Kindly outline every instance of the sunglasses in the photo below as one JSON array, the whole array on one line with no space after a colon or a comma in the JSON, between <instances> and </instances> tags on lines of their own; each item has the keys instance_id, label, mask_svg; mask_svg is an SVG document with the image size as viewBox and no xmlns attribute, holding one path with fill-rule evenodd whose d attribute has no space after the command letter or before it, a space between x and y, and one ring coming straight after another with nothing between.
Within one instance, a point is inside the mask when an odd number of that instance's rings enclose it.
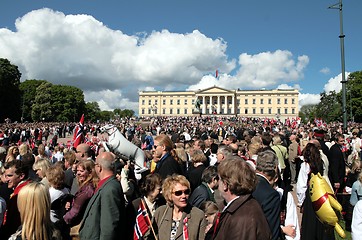
<instances>
[{"instance_id":1,"label":"sunglasses","mask_svg":"<svg viewBox=\"0 0 362 240\"><path fill-rule=\"evenodd\" d=\"M189 195L190 193L190 189L185 189L187 190L180 190L173 192L175 196L181 196L182 194Z\"/></svg>"}]
</instances>

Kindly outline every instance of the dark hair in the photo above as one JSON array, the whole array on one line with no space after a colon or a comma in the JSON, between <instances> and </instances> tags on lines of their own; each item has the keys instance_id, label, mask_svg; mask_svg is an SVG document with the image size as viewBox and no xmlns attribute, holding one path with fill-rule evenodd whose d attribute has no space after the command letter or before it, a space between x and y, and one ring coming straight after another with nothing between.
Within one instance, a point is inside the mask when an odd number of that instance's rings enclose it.
<instances>
[{"instance_id":1,"label":"dark hair","mask_svg":"<svg viewBox=\"0 0 362 240\"><path fill-rule=\"evenodd\" d=\"M23 163L22 161L18 160L12 160L14 161L10 161L6 163L5 162L4 168L6 169L15 168L15 172L17 175L24 174L24 179L28 179L29 167L24 164Z\"/></svg>"},{"instance_id":2,"label":"dark hair","mask_svg":"<svg viewBox=\"0 0 362 240\"><path fill-rule=\"evenodd\" d=\"M304 149L303 151L304 161L310 165L310 173L315 173L313 174L321 173L319 174L323 175L323 162L318 148L315 144L311 143L308 143Z\"/></svg>"},{"instance_id":3,"label":"dark hair","mask_svg":"<svg viewBox=\"0 0 362 240\"><path fill-rule=\"evenodd\" d=\"M143 196L146 196L152 192L156 189L157 185L162 186L162 178L159 174L155 173L153 174L148 174L145 178L141 185L140 191Z\"/></svg>"},{"instance_id":4,"label":"dark hair","mask_svg":"<svg viewBox=\"0 0 362 240\"><path fill-rule=\"evenodd\" d=\"M201 178L202 182L209 183L211 183L214 178L217 178L218 179L217 167L215 166L210 166L208 167L203 171L202 176Z\"/></svg>"},{"instance_id":5,"label":"dark hair","mask_svg":"<svg viewBox=\"0 0 362 240\"><path fill-rule=\"evenodd\" d=\"M262 137L261 135L262 142L264 146L269 146L272 140L272 137L269 132L263 132Z\"/></svg>"}]
</instances>

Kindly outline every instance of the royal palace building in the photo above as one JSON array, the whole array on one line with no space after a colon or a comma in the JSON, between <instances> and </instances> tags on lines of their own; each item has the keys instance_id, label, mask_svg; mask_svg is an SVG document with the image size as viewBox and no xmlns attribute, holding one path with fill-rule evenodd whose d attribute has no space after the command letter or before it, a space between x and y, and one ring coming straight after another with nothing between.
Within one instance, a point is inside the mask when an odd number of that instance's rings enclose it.
<instances>
[{"instance_id":1,"label":"royal palace building","mask_svg":"<svg viewBox=\"0 0 362 240\"><path fill-rule=\"evenodd\" d=\"M292 89L280 90L282 89L272 90L230 90L214 86L206 89L195 91L139 91L139 117L156 116L186 116L207 115L214 115L256 117L265 118L263 117L285 119L298 117L298 90Z\"/></svg>"}]
</instances>

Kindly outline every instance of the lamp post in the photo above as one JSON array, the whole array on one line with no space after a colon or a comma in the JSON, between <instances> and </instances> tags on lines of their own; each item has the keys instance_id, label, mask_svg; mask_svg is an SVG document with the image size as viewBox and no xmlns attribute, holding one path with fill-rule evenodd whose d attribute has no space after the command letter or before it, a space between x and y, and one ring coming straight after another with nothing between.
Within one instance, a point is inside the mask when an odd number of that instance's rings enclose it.
<instances>
[{"instance_id":1,"label":"lamp post","mask_svg":"<svg viewBox=\"0 0 362 240\"><path fill-rule=\"evenodd\" d=\"M345 71L345 65L344 46L344 40L345 36L343 33L343 16L342 9L343 3L342 5L342 0L339 0L339 3L333 5L327 8L332 9L339 9L340 27L340 34L339 36L340 40L341 56L341 63L342 79L341 84L342 82L342 103L343 123L343 128L345 132L347 129L347 120L346 101L346 88Z\"/></svg>"}]
</instances>

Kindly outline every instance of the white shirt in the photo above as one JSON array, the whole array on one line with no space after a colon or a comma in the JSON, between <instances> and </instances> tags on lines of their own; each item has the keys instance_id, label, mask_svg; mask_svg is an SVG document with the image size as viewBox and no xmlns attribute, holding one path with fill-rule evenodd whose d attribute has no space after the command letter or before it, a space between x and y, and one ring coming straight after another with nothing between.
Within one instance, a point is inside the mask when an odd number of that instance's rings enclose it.
<instances>
[{"instance_id":1,"label":"white shirt","mask_svg":"<svg viewBox=\"0 0 362 240\"><path fill-rule=\"evenodd\" d=\"M300 230L298 218L297 208L292 195L290 192L288 192L287 197L286 211L285 222L285 226L292 225L295 227L296 234L295 238L289 237L291 236L286 236L286 239L291 240L299 240L300 238ZM283 195L284 191L283 189L278 187L276 189L280 195L280 199Z\"/></svg>"},{"instance_id":2,"label":"white shirt","mask_svg":"<svg viewBox=\"0 0 362 240\"><path fill-rule=\"evenodd\" d=\"M298 201L298 205L300 205L300 207L303 203L305 198L305 194L308 186L307 183L308 179L308 175L310 171L310 167L308 163L304 162L301 165L299 173L298 178L296 189L296 193Z\"/></svg>"},{"instance_id":3,"label":"white shirt","mask_svg":"<svg viewBox=\"0 0 362 240\"><path fill-rule=\"evenodd\" d=\"M351 228L352 228L352 239L355 240L361 240L362 238L362 200L361 200L359 201L358 201L354 208L353 213Z\"/></svg>"}]
</instances>

